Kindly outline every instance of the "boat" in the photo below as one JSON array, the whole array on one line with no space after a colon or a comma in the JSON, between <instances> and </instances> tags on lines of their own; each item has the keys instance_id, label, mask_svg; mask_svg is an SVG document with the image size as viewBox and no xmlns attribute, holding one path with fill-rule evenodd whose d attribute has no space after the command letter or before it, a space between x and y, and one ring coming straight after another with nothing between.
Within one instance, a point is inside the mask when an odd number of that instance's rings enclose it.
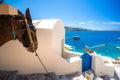
<instances>
[{"instance_id":1,"label":"boat","mask_svg":"<svg viewBox=\"0 0 120 80\"><path fill-rule=\"evenodd\" d=\"M73 36L73 39L78 40L80 39L80 36Z\"/></svg>"},{"instance_id":2,"label":"boat","mask_svg":"<svg viewBox=\"0 0 120 80\"><path fill-rule=\"evenodd\" d=\"M115 48L120 50L120 46L115 46L117 47Z\"/></svg>"}]
</instances>

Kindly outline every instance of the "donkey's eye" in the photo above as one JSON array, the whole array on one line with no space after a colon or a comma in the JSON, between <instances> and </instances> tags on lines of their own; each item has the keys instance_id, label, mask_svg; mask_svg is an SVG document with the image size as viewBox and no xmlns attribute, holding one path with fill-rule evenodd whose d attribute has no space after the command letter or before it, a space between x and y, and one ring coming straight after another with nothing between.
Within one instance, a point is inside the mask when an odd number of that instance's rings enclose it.
<instances>
[{"instance_id":1,"label":"donkey's eye","mask_svg":"<svg viewBox=\"0 0 120 80\"><path fill-rule=\"evenodd\" d=\"M36 32L36 29L34 28L30 28L35 32Z\"/></svg>"}]
</instances>

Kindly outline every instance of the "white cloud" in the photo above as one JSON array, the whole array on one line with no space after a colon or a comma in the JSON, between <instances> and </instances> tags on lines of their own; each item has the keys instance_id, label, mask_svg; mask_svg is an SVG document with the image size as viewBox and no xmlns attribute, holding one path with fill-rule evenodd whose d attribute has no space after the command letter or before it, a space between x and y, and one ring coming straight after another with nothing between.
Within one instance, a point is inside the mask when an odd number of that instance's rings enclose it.
<instances>
[{"instance_id":1,"label":"white cloud","mask_svg":"<svg viewBox=\"0 0 120 80\"><path fill-rule=\"evenodd\" d=\"M120 22L102 22L102 24L109 24L120 25Z\"/></svg>"},{"instance_id":2,"label":"white cloud","mask_svg":"<svg viewBox=\"0 0 120 80\"><path fill-rule=\"evenodd\" d=\"M81 25L86 24L111 24L116 25L120 25L120 22L101 22L89 21L85 21L87 22L82 22L78 23Z\"/></svg>"},{"instance_id":3,"label":"white cloud","mask_svg":"<svg viewBox=\"0 0 120 80\"><path fill-rule=\"evenodd\" d=\"M88 21L84 22L80 22L79 24L81 25L86 24L94 24L96 22L92 21Z\"/></svg>"},{"instance_id":4,"label":"white cloud","mask_svg":"<svg viewBox=\"0 0 120 80\"><path fill-rule=\"evenodd\" d=\"M111 22L111 24L118 24L119 26L120 22Z\"/></svg>"},{"instance_id":5,"label":"white cloud","mask_svg":"<svg viewBox=\"0 0 120 80\"><path fill-rule=\"evenodd\" d=\"M86 22L81 22L78 24L86 24Z\"/></svg>"}]
</instances>

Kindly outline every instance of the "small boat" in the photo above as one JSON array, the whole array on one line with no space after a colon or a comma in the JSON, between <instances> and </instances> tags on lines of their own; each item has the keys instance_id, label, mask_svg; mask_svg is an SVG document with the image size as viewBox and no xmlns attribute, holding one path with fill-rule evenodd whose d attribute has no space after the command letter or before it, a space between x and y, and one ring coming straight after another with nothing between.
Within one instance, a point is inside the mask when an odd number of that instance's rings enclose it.
<instances>
[{"instance_id":1,"label":"small boat","mask_svg":"<svg viewBox=\"0 0 120 80\"><path fill-rule=\"evenodd\" d=\"M78 40L80 39L80 36L73 36L73 39Z\"/></svg>"},{"instance_id":2,"label":"small boat","mask_svg":"<svg viewBox=\"0 0 120 80\"><path fill-rule=\"evenodd\" d=\"M115 46L117 47L115 48L120 50L120 46Z\"/></svg>"}]
</instances>

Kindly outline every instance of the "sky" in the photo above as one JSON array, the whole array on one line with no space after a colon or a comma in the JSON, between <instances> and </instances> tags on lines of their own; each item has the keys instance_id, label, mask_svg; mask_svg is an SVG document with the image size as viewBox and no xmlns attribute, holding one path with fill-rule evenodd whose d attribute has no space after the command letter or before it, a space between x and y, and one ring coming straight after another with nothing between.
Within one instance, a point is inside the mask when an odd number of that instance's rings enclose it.
<instances>
[{"instance_id":1,"label":"sky","mask_svg":"<svg viewBox=\"0 0 120 80\"><path fill-rule=\"evenodd\" d=\"M50 19L61 19L63 22L65 26L75 27L79 27L84 28L96 30L120 30L120 0L5 0L5 3L8 4L9 4L18 9L23 13L25 13L27 7L28 9L29 7L31 15L33 20Z\"/></svg>"}]
</instances>

